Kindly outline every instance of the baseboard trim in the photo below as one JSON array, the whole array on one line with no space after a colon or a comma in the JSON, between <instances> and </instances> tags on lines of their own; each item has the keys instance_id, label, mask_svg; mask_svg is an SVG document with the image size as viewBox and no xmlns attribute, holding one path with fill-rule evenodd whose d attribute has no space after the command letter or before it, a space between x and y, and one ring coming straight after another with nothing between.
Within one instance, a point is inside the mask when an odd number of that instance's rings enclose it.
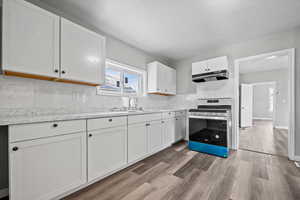
<instances>
[{"instance_id":1,"label":"baseboard trim","mask_svg":"<svg viewBox=\"0 0 300 200\"><path fill-rule=\"evenodd\" d=\"M294 161L300 162L300 156L294 156Z\"/></svg>"},{"instance_id":2,"label":"baseboard trim","mask_svg":"<svg viewBox=\"0 0 300 200\"><path fill-rule=\"evenodd\" d=\"M8 188L4 188L6 189L0 189L0 199L8 196L9 195L9 191Z\"/></svg>"},{"instance_id":3,"label":"baseboard trim","mask_svg":"<svg viewBox=\"0 0 300 200\"><path fill-rule=\"evenodd\" d=\"M253 117L253 120L265 120L272 121L274 119L270 118L266 118L258 117Z\"/></svg>"},{"instance_id":4,"label":"baseboard trim","mask_svg":"<svg viewBox=\"0 0 300 200\"><path fill-rule=\"evenodd\" d=\"M275 126L276 129L284 129L288 130L288 126Z\"/></svg>"}]
</instances>

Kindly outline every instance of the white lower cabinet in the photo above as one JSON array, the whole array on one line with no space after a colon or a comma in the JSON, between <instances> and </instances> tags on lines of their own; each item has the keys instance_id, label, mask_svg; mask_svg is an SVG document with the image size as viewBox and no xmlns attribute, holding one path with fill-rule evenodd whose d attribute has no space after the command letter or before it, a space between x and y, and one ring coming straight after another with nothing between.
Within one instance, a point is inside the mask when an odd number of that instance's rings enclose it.
<instances>
[{"instance_id":1,"label":"white lower cabinet","mask_svg":"<svg viewBox=\"0 0 300 200\"><path fill-rule=\"evenodd\" d=\"M97 179L126 165L127 163L127 126L118 127L98 130L88 132L88 180L89 182L95 179Z\"/></svg>"},{"instance_id":2,"label":"white lower cabinet","mask_svg":"<svg viewBox=\"0 0 300 200\"><path fill-rule=\"evenodd\" d=\"M152 121L154 122L150 122L148 127L147 129L148 135L148 139L149 153L152 153L157 151L163 148L163 136L162 125L161 121Z\"/></svg>"},{"instance_id":3,"label":"white lower cabinet","mask_svg":"<svg viewBox=\"0 0 300 200\"><path fill-rule=\"evenodd\" d=\"M53 198L86 183L86 133L84 132L71 134L26 141L13 143L10 144L9 160L10 168L10 200L48 200Z\"/></svg>"},{"instance_id":4,"label":"white lower cabinet","mask_svg":"<svg viewBox=\"0 0 300 200\"><path fill-rule=\"evenodd\" d=\"M171 118L164 120L163 129L164 141L164 145L166 146L170 146L171 144L175 142L175 118Z\"/></svg>"},{"instance_id":5,"label":"white lower cabinet","mask_svg":"<svg viewBox=\"0 0 300 200\"><path fill-rule=\"evenodd\" d=\"M147 128L147 124L146 122L144 123L132 124L128 125L128 162L130 163L135 161L147 155L148 151L148 147Z\"/></svg>"},{"instance_id":6,"label":"white lower cabinet","mask_svg":"<svg viewBox=\"0 0 300 200\"><path fill-rule=\"evenodd\" d=\"M186 118L183 116L179 117L177 117L175 123L175 141L178 141L184 139L186 134Z\"/></svg>"}]
</instances>

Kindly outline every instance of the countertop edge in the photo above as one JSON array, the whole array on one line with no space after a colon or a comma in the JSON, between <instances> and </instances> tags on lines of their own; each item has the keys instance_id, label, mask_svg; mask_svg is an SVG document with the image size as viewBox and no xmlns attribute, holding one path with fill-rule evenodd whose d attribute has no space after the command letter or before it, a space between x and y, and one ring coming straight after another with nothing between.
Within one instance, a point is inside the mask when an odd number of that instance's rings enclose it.
<instances>
[{"instance_id":1,"label":"countertop edge","mask_svg":"<svg viewBox=\"0 0 300 200\"><path fill-rule=\"evenodd\" d=\"M82 120L94 119L98 118L117 117L128 116L141 115L159 113L170 112L183 111L187 111L187 109L161 109L163 110L148 111L142 112L122 113L107 112L91 113L74 114L58 115L49 115L43 116L29 117L25 116L19 117L9 117L8 120L1 120L0 118L0 126L9 126L26 124L43 123L58 121Z\"/></svg>"}]
</instances>

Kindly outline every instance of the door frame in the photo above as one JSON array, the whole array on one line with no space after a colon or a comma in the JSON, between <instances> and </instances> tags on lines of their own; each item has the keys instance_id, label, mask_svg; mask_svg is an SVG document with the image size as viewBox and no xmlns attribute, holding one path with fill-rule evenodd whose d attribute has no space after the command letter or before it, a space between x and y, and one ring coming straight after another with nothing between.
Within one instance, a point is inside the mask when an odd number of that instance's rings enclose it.
<instances>
[{"instance_id":1,"label":"door frame","mask_svg":"<svg viewBox=\"0 0 300 200\"><path fill-rule=\"evenodd\" d=\"M290 49L286 49L267 53L260 54L253 56L245 57L234 60L234 107L233 105L234 111L234 119L233 123L234 127L233 142L233 149L239 149L239 103L240 105L239 98L239 68L241 62L259 58L268 57L274 55L287 55L289 62L288 72L289 76L289 112L288 139L288 158L291 160L295 160L295 47Z\"/></svg>"}]
</instances>

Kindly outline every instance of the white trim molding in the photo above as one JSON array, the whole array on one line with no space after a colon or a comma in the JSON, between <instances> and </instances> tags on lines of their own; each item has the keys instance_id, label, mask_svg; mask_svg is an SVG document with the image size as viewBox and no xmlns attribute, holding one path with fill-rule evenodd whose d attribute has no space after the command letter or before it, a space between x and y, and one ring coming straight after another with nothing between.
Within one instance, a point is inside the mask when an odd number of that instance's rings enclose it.
<instances>
[{"instance_id":1,"label":"white trim molding","mask_svg":"<svg viewBox=\"0 0 300 200\"><path fill-rule=\"evenodd\" d=\"M254 59L263 58L275 55L287 55L289 60L289 68L288 66L289 74L289 100L290 98L289 105L289 114L288 137L288 156L290 160L300 160L300 156L295 156L295 48L290 48L292 49L287 49L268 53L260 54L255 56L251 56L237 59L234 62L234 103L233 110L234 116L233 123L234 127L233 140L234 144L233 145L234 149L239 149L239 103L240 105L239 98L239 69L240 63L244 61L248 61Z\"/></svg>"},{"instance_id":2,"label":"white trim molding","mask_svg":"<svg viewBox=\"0 0 300 200\"><path fill-rule=\"evenodd\" d=\"M270 118L257 117L253 117L253 120L265 120L272 121L274 119Z\"/></svg>"},{"instance_id":3,"label":"white trim molding","mask_svg":"<svg viewBox=\"0 0 300 200\"><path fill-rule=\"evenodd\" d=\"M8 196L9 194L9 189L7 188L3 189L0 189L0 199Z\"/></svg>"},{"instance_id":4,"label":"white trim molding","mask_svg":"<svg viewBox=\"0 0 300 200\"><path fill-rule=\"evenodd\" d=\"M276 129L284 129L288 130L288 126L275 126Z\"/></svg>"}]
</instances>

